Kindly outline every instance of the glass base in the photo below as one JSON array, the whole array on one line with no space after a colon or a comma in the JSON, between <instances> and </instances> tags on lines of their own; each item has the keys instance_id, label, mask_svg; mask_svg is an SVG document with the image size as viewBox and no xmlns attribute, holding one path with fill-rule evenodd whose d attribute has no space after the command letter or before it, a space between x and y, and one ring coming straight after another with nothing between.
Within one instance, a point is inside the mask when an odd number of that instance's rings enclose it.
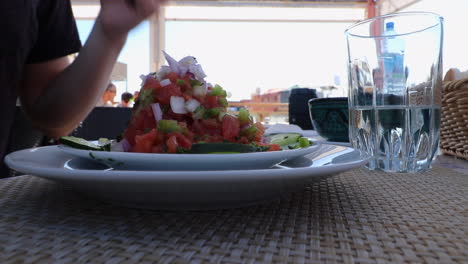
<instances>
[{"instance_id":1,"label":"glass base","mask_svg":"<svg viewBox=\"0 0 468 264\"><path fill-rule=\"evenodd\" d=\"M385 172L404 173L420 173L429 170L431 167L432 159L418 160L412 160L390 159L377 159L375 158L370 160L366 167L371 170L380 170Z\"/></svg>"}]
</instances>

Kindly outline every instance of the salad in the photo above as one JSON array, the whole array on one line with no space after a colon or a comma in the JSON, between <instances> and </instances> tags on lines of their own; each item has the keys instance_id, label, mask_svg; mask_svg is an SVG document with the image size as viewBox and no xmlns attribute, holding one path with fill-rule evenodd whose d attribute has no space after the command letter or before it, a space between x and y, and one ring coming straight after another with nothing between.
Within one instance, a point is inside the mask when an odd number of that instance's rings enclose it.
<instances>
[{"instance_id":1,"label":"salad","mask_svg":"<svg viewBox=\"0 0 468 264\"><path fill-rule=\"evenodd\" d=\"M123 132L120 140L105 148L95 147L104 150L144 153L235 153L282 150L281 141L273 142L264 137L265 127L259 122L254 122L248 110L242 108L236 114L228 112L227 92L218 84L213 85L205 80L206 75L201 66L194 57L190 56L185 57L177 61L163 51L168 64L161 67L160 71L142 76L141 90L132 110L132 116L127 128ZM76 147L83 144L89 149L91 142L75 142L78 140L71 137L65 137L60 140L64 143ZM301 140L300 147L308 146L309 141ZM101 146L107 145L101 142Z\"/></svg>"}]
</instances>

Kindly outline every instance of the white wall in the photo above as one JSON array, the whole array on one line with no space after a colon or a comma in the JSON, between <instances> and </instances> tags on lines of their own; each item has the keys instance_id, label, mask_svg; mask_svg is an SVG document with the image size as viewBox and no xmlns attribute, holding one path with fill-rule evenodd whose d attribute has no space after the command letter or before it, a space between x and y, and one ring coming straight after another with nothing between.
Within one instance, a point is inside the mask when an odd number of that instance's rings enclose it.
<instances>
[{"instance_id":1,"label":"white wall","mask_svg":"<svg viewBox=\"0 0 468 264\"><path fill-rule=\"evenodd\" d=\"M457 68L463 71L468 70L468 0L422 0L402 10L399 12L416 11L424 11L436 13L444 17L444 42L443 55L444 73L450 68Z\"/></svg>"}]
</instances>

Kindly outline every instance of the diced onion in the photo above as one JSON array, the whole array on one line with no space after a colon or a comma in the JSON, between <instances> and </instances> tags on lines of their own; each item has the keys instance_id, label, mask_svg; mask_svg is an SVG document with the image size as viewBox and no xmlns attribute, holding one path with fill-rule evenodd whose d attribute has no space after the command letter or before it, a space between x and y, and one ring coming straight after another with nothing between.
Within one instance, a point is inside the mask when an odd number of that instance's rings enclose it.
<instances>
[{"instance_id":1,"label":"diced onion","mask_svg":"<svg viewBox=\"0 0 468 264\"><path fill-rule=\"evenodd\" d=\"M124 151L127 152L130 150L131 146L131 144L125 139L124 139L120 142L122 146Z\"/></svg>"},{"instance_id":2,"label":"diced onion","mask_svg":"<svg viewBox=\"0 0 468 264\"><path fill-rule=\"evenodd\" d=\"M160 80L160 85L163 87L171 84L171 81L169 79L165 79L161 81Z\"/></svg>"},{"instance_id":3,"label":"diced onion","mask_svg":"<svg viewBox=\"0 0 468 264\"><path fill-rule=\"evenodd\" d=\"M162 51L168 63L170 68L171 68L172 72L179 74L179 71L178 62L169 55L164 51Z\"/></svg>"},{"instance_id":4,"label":"diced onion","mask_svg":"<svg viewBox=\"0 0 468 264\"><path fill-rule=\"evenodd\" d=\"M121 142L114 142L112 143L111 144L111 151L114 152L124 152L124 150Z\"/></svg>"},{"instance_id":5,"label":"diced onion","mask_svg":"<svg viewBox=\"0 0 468 264\"><path fill-rule=\"evenodd\" d=\"M130 150L131 146L129 142L125 139L124 139L119 142L112 142L111 145L111 151L116 152L128 152Z\"/></svg>"},{"instance_id":6,"label":"diced onion","mask_svg":"<svg viewBox=\"0 0 468 264\"><path fill-rule=\"evenodd\" d=\"M198 86L194 86L193 89L193 95L198 96L205 96L207 92L206 86L204 85L200 85Z\"/></svg>"},{"instance_id":7,"label":"diced onion","mask_svg":"<svg viewBox=\"0 0 468 264\"><path fill-rule=\"evenodd\" d=\"M188 71L189 69L188 67L179 65L179 72L180 76L184 76Z\"/></svg>"},{"instance_id":8,"label":"diced onion","mask_svg":"<svg viewBox=\"0 0 468 264\"><path fill-rule=\"evenodd\" d=\"M190 65L189 67L189 71L194 74L196 79L201 81L207 76L204 72L200 64L195 64L197 65Z\"/></svg>"},{"instance_id":9,"label":"diced onion","mask_svg":"<svg viewBox=\"0 0 468 264\"><path fill-rule=\"evenodd\" d=\"M194 112L200 105L200 103L195 99L192 99L188 100L185 104L185 108L190 112Z\"/></svg>"},{"instance_id":10,"label":"diced onion","mask_svg":"<svg viewBox=\"0 0 468 264\"><path fill-rule=\"evenodd\" d=\"M163 65L157 73L156 75L156 79L159 81L163 80L166 76L168 74L172 71L170 67L165 65Z\"/></svg>"},{"instance_id":11,"label":"diced onion","mask_svg":"<svg viewBox=\"0 0 468 264\"><path fill-rule=\"evenodd\" d=\"M144 74L140 75L140 79L142 80L141 86L144 86L148 77L148 75L142 75Z\"/></svg>"},{"instance_id":12,"label":"diced onion","mask_svg":"<svg viewBox=\"0 0 468 264\"><path fill-rule=\"evenodd\" d=\"M195 57L191 56L187 56L185 57L180 60L179 61L179 66L184 65L182 66L196 65L197 63L197 61Z\"/></svg>"},{"instance_id":13,"label":"diced onion","mask_svg":"<svg viewBox=\"0 0 468 264\"><path fill-rule=\"evenodd\" d=\"M171 96L170 101L171 108L174 113L181 114L185 114L187 113L187 109L185 107L185 101L183 97L175 96Z\"/></svg>"},{"instance_id":14,"label":"diced onion","mask_svg":"<svg viewBox=\"0 0 468 264\"><path fill-rule=\"evenodd\" d=\"M161 119L162 121L163 113L160 107L159 103L155 103L151 105L152 107L153 112L156 123L157 125Z\"/></svg>"}]
</instances>

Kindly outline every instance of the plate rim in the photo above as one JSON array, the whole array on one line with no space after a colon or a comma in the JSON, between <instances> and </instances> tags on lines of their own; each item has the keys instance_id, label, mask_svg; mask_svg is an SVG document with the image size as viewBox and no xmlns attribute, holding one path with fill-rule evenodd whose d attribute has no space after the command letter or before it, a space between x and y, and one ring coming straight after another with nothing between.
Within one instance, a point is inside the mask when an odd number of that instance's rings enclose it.
<instances>
[{"instance_id":1,"label":"plate rim","mask_svg":"<svg viewBox=\"0 0 468 264\"><path fill-rule=\"evenodd\" d=\"M282 162L319 151L321 147L322 143L316 143L311 146L304 148L290 150L263 152L235 153L231 154L176 154L115 152L86 150L78 149L64 145L54 145L61 151L70 155L97 161L115 168L130 170L175 170L184 166L184 170L229 170L233 168L238 169L260 169L270 167ZM230 164L230 167L223 164Z\"/></svg>"},{"instance_id":2,"label":"plate rim","mask_svg":"<svg viewBox=\"0 0 468 264\"><path fill-rule=\"evenodd\" d=\"M263 156L267 155L274 156L278 156L277 152L278 153L292 153L303 152L308 153L313 150L319 148L322 142L314 142L314 144L306 148L294 149L290 150L274 151L254 152L242 153L211 154L179 154L157 153L141 153L109 151L100 151L86 150L74 148L66 145L60 144L55 146L65 152L71 154L68 150L72 150L81 153L103 153L111 155L127 155L130 157L147 157L145 158L153 157L165 159L169 157L174 160L181 159L192 158L196 158L203 157L203 159L222 159L221 157L225 156L236 157L242 157L246 155L251 156Z\"/></svg>"},{"instance_id":3,"label":"plate rim","mask_svg":"<svg viewBox=\"0 0 468 264\"><path fill-rule=\"evenodd\" d=\"M64 155L63 159L67 161L76 157L62 152L53 146L46 146L42 147L22 150L8 154L5 158L5 163L11 168L27 174L55 180L106 181L112 180L127 181L142 181L146 180L157 181L173 181L173 182L190 180L205 181L234 179L239 180L257 179L258 176L272 179L279 178L283 178L286 173L288 178L301 177L307 174L314 176L328 174L333 174L362 166L366 164L370 158L368 155L364 158L342 163L326 165L322 165L317 167L283 168L250 169L244 170L188 170L184 171L140 170L111 170L107 171L99 170L68 170L64 167L60 167L47 164L47 167L34 167L26 165L18 165L14 158L16 156L26 152L31 156L33 152L42 151L56 151L56 154ZM333 145L335 147L340 147L346 149L353 149L348 147ZM95 175L100 173L100 178ZM356 150L362 153L362 151Z\"/></svg>"}]
</instances>

